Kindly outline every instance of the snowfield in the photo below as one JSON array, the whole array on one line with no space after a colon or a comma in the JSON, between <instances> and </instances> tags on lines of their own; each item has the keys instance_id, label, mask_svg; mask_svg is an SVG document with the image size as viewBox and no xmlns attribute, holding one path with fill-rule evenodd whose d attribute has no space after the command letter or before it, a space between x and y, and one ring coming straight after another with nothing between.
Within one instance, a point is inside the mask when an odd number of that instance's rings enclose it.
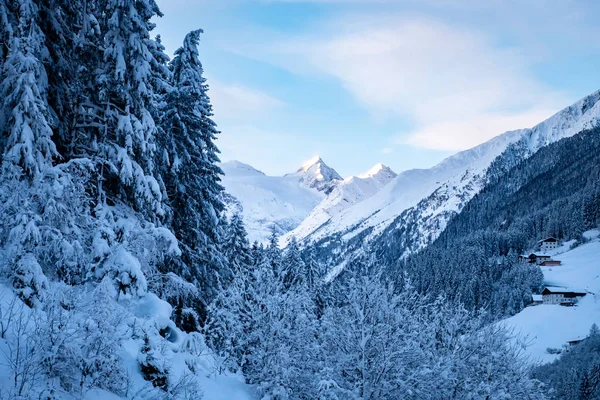
<instances>
[{"instance_id":1,"label":"snowfield","mask_svg":"<svg viewBox=\"0 0 600 400\"><path fill-rule=\"evenodd\" d=\"M514 330L515 334L521 336L527 346L523 351L533 363L546 363L555 360L559 355L547 353L547 348L560 349L566 345L568 341L586 338L593 323L600 324L600 244L599 231L588 231L585 236L592 241L561 254L556 254L553 258L562 261L562 265L550 268L542 267L546 285L551 286L556 286L581 290L589 293L573 307L565 307L557 305L545 305L529 306L518 314L503 321L506 326Z\"/></svg>"}]
</instances>

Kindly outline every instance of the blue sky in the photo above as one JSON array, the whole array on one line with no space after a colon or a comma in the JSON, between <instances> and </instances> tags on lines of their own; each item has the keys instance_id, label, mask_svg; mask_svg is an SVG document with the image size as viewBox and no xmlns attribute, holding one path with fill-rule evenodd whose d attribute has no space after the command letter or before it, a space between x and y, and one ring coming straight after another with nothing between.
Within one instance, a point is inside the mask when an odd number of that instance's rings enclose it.
<instances>
[{"instance_id":1,"label":"blue sky","mask_svg":"<svg viewBox=\"0 0 600 400\"><path fill-rule=\"evenodd\" d=\"M448 155L475 146L506 130L530 127L600 87L600 23L600 2L593 0L493 0L485 1L463 0L157 0L164 14L156 28L170 54L178 47L188 30L204 28L200 52L215 110L215 121L222 132L218 142L224 161L235 159L248 163L270 175L295 171L307 159L317 154L344 176L359 174L380 161L398 172L406 169L430 167Z\"/></svg>"}]
</instances>

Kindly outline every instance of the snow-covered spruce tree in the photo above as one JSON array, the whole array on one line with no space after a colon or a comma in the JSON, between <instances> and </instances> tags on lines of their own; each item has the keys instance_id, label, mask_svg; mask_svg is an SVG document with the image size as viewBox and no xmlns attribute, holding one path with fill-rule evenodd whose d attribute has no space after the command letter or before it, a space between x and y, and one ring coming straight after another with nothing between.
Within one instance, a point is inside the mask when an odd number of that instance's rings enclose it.
<instances>
[{"instance_id":1,"label":"snow-covered spruce tree","mask_svg":"<svg viewBox=\"0 0 600 400\"><path fill-rule=\"evenodd\" d=\"M309 246L304 253L303 251L304 258L305 272L305 279L308 286L312 291L318 290L318 288L321 284L324 277L324 270L322 266L319 262L316 257L315 250L313 246Z\"/></svg>"},{"instance_id":2,"label":"snow-covered spruce tree","mask_svg":"<svg viewBox=\"0 0 600 400\"><path fill-rule=\"evenodd\" d=\"M140 367L144 377L146 380L151 382L154 387L158 387L166 391L168 390L168 368L160 356L156 357L156 346L151 343L150 339L147 335L144 339L144 344L140 350L139 359Z\"/></svg>"},{"instance_id":3,"label":"snow-covered spruce tree","mask_svg":"<svg viewBox=\"0 0 600 400\"><path fill-rule=\"evenodd\" d=\"M275 276L279 276L281 272L282 268L282 252L278 245L278 237L274 229L269 239L269 243L265 249L266 257Z\"/></svg>"},{"instance_id":4,"label":"snow-covered spruce tree","mask_svg":"<svg viewBox=\"0 0 600 400\"><path fill-rule=\"evenodd\" d=\"M2 154L1 176L3 189L2 203L0 205L3 227L0 242L3 246L3 273L12 277L12 282L19 295L30 306L37 305L47 286L47 282L37 258L32 252L40 238L37 225L41 220L38 209L29 207L32 183L40 180L51 166L53 157L57 155L55 146L52 140L52 131L48 122L49 114L46 100L47 86L46 72L40 59L42 53L44 37L37 24L37 7L32 1L24 0L14 10L13 19L18 15L17 29L12 35L10 48L2 68L0 87L2 102L0 110L0 150Z\"/></svg>"},{"instance_id":5,"label":"snow-covered spruce tree","mask_svg":"<svg viewBox=\"0 0 600 400\"><path fill-rule=\"evenodd\" d=\"M73 78L69 90L70 104L73 108L73 119L70 123L70 129L64 133L64 141L59 147L65 159L76 158L87 158L93 161L100 172L104 163L103 159L104 155L100 148L106 134L107 102L102 91L97 90L103 85L104 55L104 48L105 44L104 35L107 29L108 22L104 12L108 0L87 0L83 2L72 2L79 5L79 20L77 24L80 28L73 40L74 44L72 53L72 57L78 61L78 67L72 72ZM92 186L99 187L101 179L98 171ZM100 200L99 195L95 193L94 198Z\"/></svg>"},{"instance_id":6,"label":"snow-covered spruce tree","mask_svg":"<svg viewBox=\"0 0 600 400\"><path fill-rule=\"evenodd\" d=\"M7 174L14 175L21 171L30 178L41 174L52 162L52 158L58 155L52 137L53 133L48 121L50 117L46 98L48 86L47 75L41 60L44 37L37 23L38 17L38 7L30 0L23 0L19 6L19 17L17 31L11 43L7 58L2 67L2 80L0 90L2 98L2 109L0 113L0 126L2 137L0 149L2 153L3 174L8 178Z\"/></svg>"},{"instance_id":7,"label":"snow-covered spruce tree","mask_svg":"<svg viewBox=\"0 0 600 400\"><path fill-rule=\"evenodd\" d=\"M243 269L251 267L252 262L251 251L246 231L241 218L239 214L235 214L232 218L225 233L225 241L222 246L223 248L223 252L229 264L230 273L222 277L228 281L232 279L232 274L240 273Z\"/></svg>"},{"instance_id":8,"label":"snow-covered spruce tree","mask_svg":"<svg viewBox=\"0 0 600 400\"><path fill-rule=\"evenodd\" d=\"M78 70L89 62L73 62L77 59L76 53L84 42L80 36L82 24L87 3L83 1L61 0L34 0L39 9L39 26L44 35L44 55L42 59L48 76L48 90L47 97L49 113L52 117L49 122L54 132L53 140L64 161L70 159L70 150L73 138L71 134L75 120L74 116L77 111L76 105L82 83L78 81ZM93 4L91 0L87 2Z\"/></svg>"},{"instance_id":9,"label":"snow-covered spruce tree","mask_svg":"<svg viewBox=\"0 0 600 400\"><path fill-rule=\"evenodd\" d=\"M14 17L15 13L11 12L11 8L15 6L14 4L4 1L0 3L0 24L3 28L0 32L0 63L3 64L6 56L10 47L15 29Z\"/></svg>"},{"instance_id":10,"label":"snow-covered spruce tree","mask_svg":"<svg viewBox=\"0 0 600 400\"><path fill-rule=\"evenodd\" d=\"M26 304L30 307L38 306L48 288L48 281L35 257L32 253L27 253L17 259L12 276L12 284L17 294L23 301Z\"/></svg>"},{"instance_id":11,"label":"snow-covered spruce tree","mask_svg":"<svg viewBox=\"0 0 600 400\"><path fill-rule=\"evenodd\" d=\"M198 56L198 47L201 30L191 31L186 37L182 47L177 50L169 66L172 76L172 86L165 97L163 113L164 118L161 124L164 134L160 140L161 150L160 158L161 172L172 209L172 224L174 232L178 238L183 252L180 265L177 272L199 285L204 298L203 309L214 297L219 286L219 277L223 278L226 263L220 252L217 232L220 214L224 207L219 197L223 189L219 182L222 172L217 164L219 160L215 139L218 132L212 118L212 107L207 93L208 89L203 73L203 68Z\"/></svg>"},{"instance_id":12,"label":"snow-covered spruce tree","mask_svg":"<svg viewBox=\"0 0 600 400\"><path fill-rule=\"evenodd\" d=\"M244 356L249 352L248 332L252 327L251 304L249 300L255 295L250 285L251 279L249 271L243 271L235 275L233 280L227 288L219 292L217 296L211 303L208 309L208 317L205 329L209 345L223 358L224 367L235 370L243 366L245 361Z\"/></svg>"},{"instance_id":13,"label":"snow-covered spruce tree","mask_svg":"<svg viewBox=\"0 0 600 400\"><path fill-rule=\"evenodd\" d=\"M264 246L263 244L258 242L259 241L254 241L251 247L249 253L251 261L252 259L251 266L263 265L262 264L266 263L266 256Z\"/></svg>"},{"instance_id":14,"label":"snow-covered spruce tree","mask_svg":"<svg viewBox=\"0 0 600 400\"><path fill-rule=\"evenodd\" d=\"M103 132L99 133L98 145L103 164L100 168L101 179L99 193L103 201L112 204L123 202L143 214L153 222L161 219L166 215L165 200L156 176L155 164L156 140L156 126L151 110L154 97L153 84L157 74L156 67L161 64L156 60L152 50L156 49L154 42L150 37L150 31L155 27L150 18L162 15L154 0L108 0L102 14L106 16L106 31L104 35L104 58L99 79L100 86L99 107L104 110L104 121Z\"/></svg>"},{"instance_id":15,"label":"snow-covered spruce tree","mask_svg":"<svg viewBox=\"0 0 600 400\"><path fill-rule=\"evenodd\" d=\"M243 356L249 351L246 334L252 327L252 309L258 298L264 295L265 287L260 286L260 278L267 278L265 274L274 279L273 272L269 265L267 255L254 253L252 258L246 232L240 217L236 214L232 218L230 222L225 224L225 228L222 249L230 267L231 276L227 276L228 281L223 285L210 306L209 323L206 329L211 343L226 359L226 366L240 366L244 363Z\"/></svg>"},{"instance_id":16,"label":"snow-covered spruce tree","mask_svg":"<svg viewBox=\"0 0 600 400\"><path fill-rule=\"evenodd\" d=\"M297 240L293 237L286 249L283 256L281 268L281 273L284 284L287 289L306 283L305 266L304 262L302 259L299 246Z\"/></svg>"}]
</instances>

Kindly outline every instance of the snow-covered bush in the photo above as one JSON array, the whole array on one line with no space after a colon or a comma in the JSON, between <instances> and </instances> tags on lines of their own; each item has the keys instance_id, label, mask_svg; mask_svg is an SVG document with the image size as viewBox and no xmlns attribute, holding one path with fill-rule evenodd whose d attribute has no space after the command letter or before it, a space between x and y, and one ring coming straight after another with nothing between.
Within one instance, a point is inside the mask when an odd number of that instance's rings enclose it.
<instances>
[{"instance_id":1,"label":"snow-covered bush","mask_svg":"<svg viewBox=\"0 0 600 400\"><path fill-rule=\"evenodd\" d=\"M164 269L164 264L169 257L177 257L180 253L176 239L168 229L157 227L153 224L142 221L121 208L115 207L105 207L97 212L101 218L97 223L92 241L92 258L89 278L98 281L107 277L113 281L118 291L118 296L142 296L149 290L146 275L153 277L151 281L151 289L168 300L174 301L177 297L168 297L174 290L182 290L189 293L198 292L175 274L160 274L159 270Z\"/></svg>"},{"instance_id":2,"label":"snow-covered bush","mask_svg":"<svg viewBox=\"0 0 600 400\"><path fill-rule=\"evenodd\" d=\"M35 318L36 309L31 309L15 295L6 293L7 288L0 285L0 290L4 301L0 302L1 314L3 321L3 337L0 341L0 366L9 379L8 384L0 385L0 398L15 399L29 399L43 374L39 349L36 345Z\"/></svg>"},{"instance_id":3,"label":"snow-covered bush","mask_svg":"<svg viewBox=\"0 0 600 400\"><path fill-rule=\"evenodd\" d=\"M200 357L208 352L208 348L205 342L204 336L197 332L190 332L186 337L183 342L181 346L181 350L186 352L196 357Z\"/></svg>"},{"instance_id":4,"label":"snow-covered bush","mask_svg":"<svg viewBox=\"0 0 600 400\"><path fill-rule=\"evenodd\" d=\"M195 285L185 280L172 272L168 272L165 274L154 272L148 278L148 286L151 291L172 304L177 304L186 299L199 296L199 290Z\"/></svg>"},{"instance_id":5,"label":"snow-covered bush","mask_svg":"<svg viewBox=\"0 0 600 400\"><path fill-rule=\"evenodd\" d=\"M167 366L163 355L155 348L156 344L152 343L149 337L146 336L138 357L140 368L145 380L151 382L154 387L158 387L167 392L169 388L168 375L168 364Z\"/></svg>"},{"instance_id":6,"label":"snow-covered bush","mask_svg":"<svg viewBox=\"0 0 600 400\"><path fill-rule=\"evenodd\" d=\"M92 292L86 293L65 285L55 284L52 289L35 321L35 340L44 374L49 378L58 380L62 389L71 393L78 393L82 396L93 388L100 388L121 394L125 389L126 375L119 352L120 343L126 338L120 328L123 318L113 300L112 293L107 293L101 284Z\"/></svg>"},{"instance_id":7,"label":"snow-covered bush","mask_svg":"<svg viewBox=\"0 0 600 400\"><path fill-rule=\"evenodd\" d=\"M195 377L192 373L185 373L175 382L171 384L166 398L170 400L201 400L204 396L204 392Z\"/></svg>"},{"instance_id":8,"label":"snow-covered bush","mask_svg":"<svg viewBox=\"0 0 600 400\"><path fill-rule=\"evenodd\" d=\"M31 307L38 306L48 288L48 281L34 255L29 252L18 259L12 277L12 284L16 292L27 305Z\"/></svg>"},{"instance_id":9,"label":"snow-covered bush","mask_svg":"<svg viewBox=\"0 0 600 400\"><path fill-rule=\"evenodd\" d=\"M146 279L142 271L141 265L137 258L125 249L123 247L119 247L112 252L108 257L95 271L95 276L99 281L107 277L116 285L119 297L124 296L130 296L141 297L147 292L147 284Z\"/></svg>"}]
</instances>

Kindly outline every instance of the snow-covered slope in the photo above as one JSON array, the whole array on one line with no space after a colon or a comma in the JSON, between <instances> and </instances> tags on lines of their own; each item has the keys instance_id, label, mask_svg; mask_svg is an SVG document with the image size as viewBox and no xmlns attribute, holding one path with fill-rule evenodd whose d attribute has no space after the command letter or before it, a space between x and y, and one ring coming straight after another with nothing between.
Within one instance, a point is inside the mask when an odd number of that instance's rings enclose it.
<instances>
[{"instance_id":1,"label":"snow-covered slope","mask_svg":"<svg viewBox=\"0 0 600 400\"><path fill-rule=\"evenodd\" d=\"M512 162L525 159L541 148L553 142L599 125L600 117L600 90L579 101L532 128L506 132L478 146L451 156L432 168L421 170L409 170L401 173L381 190L374 195L356 203L336 215L326 218L321 214L312 221L303 221L299 227L290 233L288 237L295 236L298 240L319 241L336 234L341 234L343 239L349 239L366 230L370 230L369 238L373 238L394 223L398 226L405 222L397 219L404 211L413 210L410 221L419 225L416 231L421 239L421 247L434 238L443 230L449 218L461 209L484 186L488 169L494 160L508 149L512 152L506 160ZM308 218L315 217L312 213Z\"/></svg>"},{"instance_id":2,"label":"snow-covered slope","mask_svg":"<svg viewBox=\"0 0 600 400\"><path fill-rule=\"evenodd\" d=\"M338 183L325 199L319 203L294 231L289 233L281 238L282 245L285 245L292 236L292 232L295 235L304 236L312 232L324 223L334 216L339 214L353 205L358 203L374 195L398 175L389 168L381 164L377 164L369 170L361 175L349 177Z\"/></svg>"},{"instance_id":3,"label":"snow-covered slope","mask_svg":"<svg viewBox=\"0 0 600 400\"><path fill-rule=\"evenodd\" d=\"M517 141L521 136L521 131L515 131L506 133L472 149L457 154L446 159L433 168L408 170L399 174L376 194L352 205L345 210L318 224L303 220L301 227L314 226L313 231L298 228L291 232L289 236L294 236L299 240L307 239L315 241L336 233L344 233L348 235L354 235L369 227L385 228L397 216L403 211L415 205L445 183L453 178L459 180L469 169L480 172L511 143Z\"/></svg>"},{"instance_id":4,"label":"snow-covered slope","mask_svg":"<svg viewBox=\"0 0 600 400\"><path fill-rule=\"evenodd\" d=\"M325 196L325 192L333 188L342 178L318 157L304 164L296 173L279 176L268 176L248 165L237 161L232 161L220 164L224 172L223 182L226 192L225 200L229 214L241 213L248 232L250 241L266 242L274 229L280 235L289 231L297 226Z\"/></svg>"},{"instance_id":5,"label":"snow-covered slope","mask_svg":"<svg viewBox=\"0 0 600 400\"><path fill-rule=\"evenodd\" d=\"M569 341L581 339L586 337L593 323L600 324L600 240L598 230L585 233L592 241L552 258L562 261L562 265L555 267L543 267L545 282L548 286L566 287L587 292L586 296L580 299L575 307L565 307L557 305L545 305L531 306L526 308L518 314L503 321L506 326L514 330L524 341L528 345L524 351L530 358L532 362L550 362L557 358L557 354L548 354L547 348L560 349Z\"/></svg>"}]
</instances>

